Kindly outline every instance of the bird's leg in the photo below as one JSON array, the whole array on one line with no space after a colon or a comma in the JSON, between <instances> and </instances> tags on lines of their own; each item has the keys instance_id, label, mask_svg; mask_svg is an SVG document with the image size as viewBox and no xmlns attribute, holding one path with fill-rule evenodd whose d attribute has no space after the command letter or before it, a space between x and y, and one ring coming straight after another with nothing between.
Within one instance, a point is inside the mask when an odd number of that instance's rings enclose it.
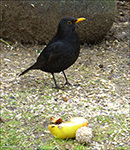
<instances>
[{"instance_id":1,"label":"bird's leg","mask_svg":"<svg viewBox=\"0 0 130 150\"><path fill-rule=\"evenodd\" d=\"M59 89L61 88L57 85L54 75L54 73L52 73L53 79L55 84L55 88Z\"/></svg>"},{"instance_id":2,"label":"bird's leg","mask_svg":"<svg viewBox=\"0 0 130 150\"><path fill-rule=\"evenodd\" d=\"M65 85L71 85L68 81L68 80L64 72L65 71L62 71L66 81Z\"/></svg>"}]
</instances>

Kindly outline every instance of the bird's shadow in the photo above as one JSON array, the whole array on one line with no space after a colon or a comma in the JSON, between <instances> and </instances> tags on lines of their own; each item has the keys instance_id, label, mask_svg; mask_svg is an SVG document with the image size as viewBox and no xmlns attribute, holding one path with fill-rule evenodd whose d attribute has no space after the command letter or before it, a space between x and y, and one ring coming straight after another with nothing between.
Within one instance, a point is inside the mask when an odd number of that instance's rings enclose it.
<instances>
[{"instance_id":1,"label":"bird's shadow","mask_svg":"<svg viewBox=\"0 0 130 150\"><path fill-rule=\"evenodd\" d=\"M58 85L56 87L53 81L53 79L51 76L49 79L45 79L43 75L43 79L40 79L34 75L35 76L31 76L27 75L29 76L26 75L21 77L18 77L18 74L16 74L16 78L20 78L19 83L19 84L22 88L23 84L25 88L26 86L27 88L32 87L36 87L38 88L39 86L42 87L42 90L46 88L57 90L57 91L62 90L64 91L69 89L72 88L73 85L68 82L69 83L63 83L64 81L64 79L60 79L57 81Z\"/></svg>"}]
</instances>

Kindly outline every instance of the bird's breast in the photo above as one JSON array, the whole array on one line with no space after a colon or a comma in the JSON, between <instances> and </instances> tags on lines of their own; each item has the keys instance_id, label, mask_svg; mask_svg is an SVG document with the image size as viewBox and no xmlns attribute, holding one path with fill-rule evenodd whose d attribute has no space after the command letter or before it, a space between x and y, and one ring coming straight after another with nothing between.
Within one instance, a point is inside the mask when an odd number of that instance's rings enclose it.
<instances>
[{"instance_id":1,"label":"bird's breast","mask_svg":"<svg viewBox=\"0 0 130 150\"><path fill-rule=\"evenodd\" d=\"M53 73L55 72L59 72L64 70L70 67L77 59L79 55L79 49L80 51L79 45L75 44L71 45L72 44L69 44L64 47L66 48L62 47L64 48L60 51L62 51L59 55L57 59L50 64L47 65L43 68L41 69L44 71Z\"/></svg>"}]
</instances>

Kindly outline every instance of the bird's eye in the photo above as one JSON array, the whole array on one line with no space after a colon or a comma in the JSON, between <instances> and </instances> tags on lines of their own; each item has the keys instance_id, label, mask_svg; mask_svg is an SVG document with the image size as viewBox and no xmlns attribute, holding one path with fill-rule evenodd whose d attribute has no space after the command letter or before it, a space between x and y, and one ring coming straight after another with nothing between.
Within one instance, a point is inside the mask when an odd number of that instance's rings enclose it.
<instances>
[{"instance_id":1,"label":"bird's eye","mask_svg":"<svg viewBox=\"0 0 130 150\"><path fill-rule=\"evenodd\" d=\"M73 23L70 21L68 21L67 24L70 25Z\"/></svg>"}]
</instances>

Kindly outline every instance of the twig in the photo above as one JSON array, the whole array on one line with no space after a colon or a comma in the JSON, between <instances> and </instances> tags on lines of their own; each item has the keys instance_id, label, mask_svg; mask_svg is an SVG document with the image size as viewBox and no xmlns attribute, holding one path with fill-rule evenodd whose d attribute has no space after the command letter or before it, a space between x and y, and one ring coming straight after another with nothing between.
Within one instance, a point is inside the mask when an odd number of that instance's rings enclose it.
<instances>
[{"instance_id":1,"label":"twig","mask_svg":"<svg viewBox=\"0 0 130 150\"><path fill-rule=\"evenodd\" d=\"M10 47L12 51L13 48L10 44L2 39L0 39L0 41L4 43Z\"/></svg>"}]
</instances>

